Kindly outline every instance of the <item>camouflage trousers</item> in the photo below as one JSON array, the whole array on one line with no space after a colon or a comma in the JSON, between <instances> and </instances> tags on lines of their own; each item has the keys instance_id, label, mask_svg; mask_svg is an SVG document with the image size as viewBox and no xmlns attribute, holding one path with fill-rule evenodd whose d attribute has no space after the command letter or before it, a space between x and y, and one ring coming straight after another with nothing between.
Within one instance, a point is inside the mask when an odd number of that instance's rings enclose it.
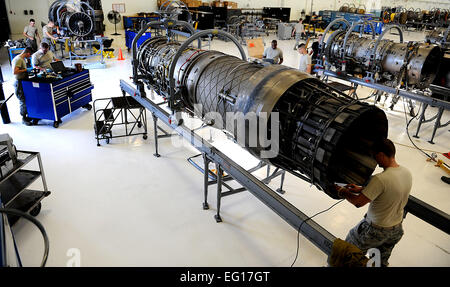
<instances>
[{"instance_id":1,"label":"camouflage trousers","mask_svg":"<svg viewBox=\"0 0 450 287\"><path fill-rule=\"evenodd\" d=\"M295 38L296 42L294 48L294 50L297 50L299 45L300 45L300 41L302 38L305 39L307 38L305 33L304 32L302 33L295 33Z\"/></svg>"},{"instance_id":2,"label":"camouflage trousers","mask_svg":"<svg viewBox=\"0 0 450 287\"><path fill-rule=\"evenodd\" d=\"M32 48L33 49L33 53L37 51L38 49L37 45L37 41L34 39L35 40L31 40L27 38L26 41L27 46Z\"/></svg>"},{"instance_id":3,"label":"camouflage trousers","mask_svg":"<svg viewBox=\"0 0 450 287\"><path fill-rule=\"evenodd\" d=\"M27 109L26 104L25 97L21 80L15 80L14 84L16 97L18 98L20 105L20 114L22 117L26 117L27 113Z\"/></svg>"},{"instance_id":4,"label":"camouflage trousers","mask_svg":"<svg viewBox=\"0 0 450 287\"><path fill-rule=\"evenodd\" d=\"M390 228L386 228L376 227L371 224L364 219L360 223L350 230L345 240L346 241L356 246L360 249L365 253L371 248L376 248L380 251L381 259L381 266L386 267L389 265L388 260L394 247L400 240L404 234L403 229L401 224L397 226Z\"/></svg>"}]
</instances>

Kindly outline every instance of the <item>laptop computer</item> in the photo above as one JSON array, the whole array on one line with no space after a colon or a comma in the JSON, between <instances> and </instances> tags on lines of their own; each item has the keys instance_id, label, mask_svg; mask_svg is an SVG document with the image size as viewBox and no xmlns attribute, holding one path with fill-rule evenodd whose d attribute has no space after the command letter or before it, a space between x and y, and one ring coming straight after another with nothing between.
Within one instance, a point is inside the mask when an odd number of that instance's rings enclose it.
<instances>
[{"instance_id":1,"label":"laptop computer","mask_svg":"<svg viewBox=\"0 0 450 287\"><path fill-rule=\"evenodd\" d=\"M62 61L57 61L55 62L51 62L50 65L52 69L55 73L60 74L66 72L67 70Z\"/></svg>"}]
</instances>

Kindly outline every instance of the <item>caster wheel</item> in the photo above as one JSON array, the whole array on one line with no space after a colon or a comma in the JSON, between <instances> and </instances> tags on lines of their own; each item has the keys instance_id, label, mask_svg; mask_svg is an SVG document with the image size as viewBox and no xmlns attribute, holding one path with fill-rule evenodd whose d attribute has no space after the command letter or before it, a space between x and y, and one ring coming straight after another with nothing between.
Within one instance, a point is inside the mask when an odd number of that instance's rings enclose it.
<instances>
[{"instance_id":1,"label":"caster wheel","mask_svg":"<svg viewBox=\"0 0 450 287\"><path fill-rule=\"evenodd\" d=\"M41 203L39 202L37 206L30 211L30 215L34 216L34 217L38 215L40 213L41 209Z\"/></svg>"},{"instance_id":2,"label":"caster wheel","mask_svg":"<svg viewBox=\"0 0 450 287\"><path fill-rule=\"evenodd\" d=\"M145 140L149 137L147 135L143 135L143 139Z\"/></svg>"},{"instance_id":3,"label":"caster wheel","mask_svg":"<svg viewBox=\"0 0 450 287\"><path fill-rule=\"evenodd\" d=\"M59 122L57 121L56 120L53 124L54 129L55 128L58 128L59 126Z\"/></svg>"},{"instance_id":4,"label":"caster wheel","mask_svg":"<svg viewBox=\"0 0 450 287\"><path fill-rule=\"evenodd\" d=\"M83 107L89 111L92 109L92 105L88 104Z\"/></svg>"},{"instance_id":5,"label":"caster wheel","mask_svg":"<svg viewBox=\"0 0 450 287\"><path fill-rule=\"evenodd\" d=\"M101 146L98 142L97 145L99 148Z\"/></svg>"},{"instance_id":6,"label":"caster wheel","mask_svg":"<svg viewBox=\"0 0 450 287\"><path fill-rule=\"evenodd\" d=\"M140 128L142 127L142 123L140 122L138 122L137 127Z\"/></svg>"},{"instance_id":7,"label":"caster wheel","mask_svg":"<svg viewBox=\"0 0 450 287\"><path fill-rule=\"evenodd\" d=\"M108 137L106 140L107 145L108 144L110 143L110 139Z\"/></svg>"}]
</instances>

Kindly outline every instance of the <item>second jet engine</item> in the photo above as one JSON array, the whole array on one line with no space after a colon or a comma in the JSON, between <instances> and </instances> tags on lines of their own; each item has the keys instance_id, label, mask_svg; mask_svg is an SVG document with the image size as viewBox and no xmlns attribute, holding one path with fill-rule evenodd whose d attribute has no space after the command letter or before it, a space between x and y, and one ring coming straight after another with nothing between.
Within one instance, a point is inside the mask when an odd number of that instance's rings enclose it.
<instances>
[{"instance_id":1,"label":"second jet engine","mask_svg":"<svg viewBox=\"0 0 450 287\"><path fill-rule=\"evenodd\" d=\"M428 87L433 82L439 67L441 54L439 45L412 42L404 43L402 37L399 43L386 39L381 39L385 35L384 31L377 39L374 34L373 37L365 37L360 34L352 33L354 25L351 28L341 29L334 32L321 44L321 58L325 58L323 64L327 69L334 67L337 71L352 75L361 75L369 81L385 84L390 86L423 89Z\"/></svg>"}]
</instances>

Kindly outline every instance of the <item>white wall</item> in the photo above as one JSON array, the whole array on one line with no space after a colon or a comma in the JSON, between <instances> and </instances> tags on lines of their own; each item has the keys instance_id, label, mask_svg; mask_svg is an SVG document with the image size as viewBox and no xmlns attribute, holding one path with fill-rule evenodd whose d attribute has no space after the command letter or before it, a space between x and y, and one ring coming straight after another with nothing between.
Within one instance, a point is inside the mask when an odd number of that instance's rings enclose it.
<instances>
[{"instance_id":1,"label":"white wall","mask_svg":"<svg viewBox=\"0 0 450 287\"><path fill-rule=\"evenodd\" d=\"M302 9L309 13L311 9L311 0L277 0L273 1L261 0L234 0L234 2L237 2L239 8L251 7L251 8L274 7L286 7L291 8L291 19L296 19L300 18L301 13ZM316 11L328 9L335 9L336 5L336 2L340 2L340 0L313 0L313 11Z\"/></svg>"},{"instance_id":2,"label":"white wall","mask_svg":"<svg viewBox=\"0 0 450 287\"><path fill-rule=\"evenodd\" d=\"M449 9L450 9L450 0L404 0L400 1L390 0L386 0L386 6L402 6L407 9L411 8L420 8L424 10L431 10L432 8Z\"/></svg>"},{"instance_id":3,"label":"white wall","mask_svg":"<svg viewBox=\"0 0 450 287\"><path fill-rule=\"evenodd\" d=\"M24 28L28 23L30 18L34 18L39 28L39 32L42 36L41 24L40 26L41 21L46 23L48 20L48 12L50 5L56 0L5 0L8 13L8 18L10 25L12 34L22 34ZM157 0L102 0L102 5L105 16L104 24L106 25L106 29L110 31L114 30L114 25L107 20L106 16L112 9L112 3L125 3L126 14L125 12L124 15L130 15L139 12L149 12L157 10ZM34 15L24 15L23 10L30 10L34 10ZM122 23L118 24L118 28L122 29L123 25ZM12 14L8 12L12 10Z\"/></svg>"},{"instance_id":4,"label":"white wall","mask_svg":"<svg viewBox=\"0 0 450 287\"><path fill-rule=\"evenodd\" d=\"M291 7L291 19L296 19L300 18L301 12L303 9L308 15L311 10L311 4L312 2L313 11L317 12L320 10L338 10L344 3L353 4L357 7L361 4L366 6L368 11L381 9L382 6L402 6L408 9L412 7L415 8L420 8L426 10L430 10L435 7L443 9L450 9L450 0L400 0L402 1L394 0L311 0L276 0L272 1L262 0L233 0L237 2L239 7L244 7L261 8L265 6L268 7Z\"/></svg>"},{"instance_id":5,"label":"white wall","mask_svg":"<svg viewBox=\"0 0 450 287\"><path fill-rule=\"evenodd\" d=\"M400 1L396 0L303 0L233 0L241 7L261 8L266 6L277 7L291 7L291 19L297 19L301 16L301 11L305 10L308 15L311 10L311 3L312 1L313 11L325 10L326 9L332 10L337 9L345 3L353 3L357 6L364 3L368 7L375 7L379 9L383 6L396 6L401 5L406 8L414 7L429 10L434 7L450 9L450 0L404 0ZM48 7L56 0L6 0L7 10L14 13L8 14L11 30L13 34L21 34L25 25L27 25L30 18L36 19L41 34L40 21L47 22L48 18ZM126 11L123 15L131 15L140 12L151 12L157 9L157 0L102 0L102 5L105 16L105 23L107 31L113 31L114 25L109 22L106 17L107 13L112 10L112 3L125 3L125 7ZM30 9L34 10L34 15L24 15L22 11L26 9ZM122 29L123 25L121 22L117 29ZM207 2L212 0L202 0Z\"/></svg>"},{"instance_id":6,"label":"white wall","mask_svg":"<svg viewBox=\"0 0 450 287\"><path fill-rule=\"evenodd\" d=\"M25 26L29 24L29 19L32 18L36 20L36 24L39 28L39 34L42 35L41 25L41 21L47 23L48 19L49 0L5 0L6 6L8 13L8 18L12 34L22 34ZM24 10L33 10L34 14L32 15L24 15Z\"/></svg>"},{"instance_id":7,"label":"white wall","mask_svg":"<svg viewBox=\"0 0 450 287\"><path fill-rule=\"evenodd\" d=\"M139 12L151 12L157 10L157 0L102 0L102 6L105 17L104 23L107 31L114 31L114 24L112 24L107 20L107 16L108 12L112 10L112 4L119 3L125 3L125 13L122 15L127 16L135 14ZM123 22L117 24L117 28L123 29Z\"/></svg>"}]
</instances>

